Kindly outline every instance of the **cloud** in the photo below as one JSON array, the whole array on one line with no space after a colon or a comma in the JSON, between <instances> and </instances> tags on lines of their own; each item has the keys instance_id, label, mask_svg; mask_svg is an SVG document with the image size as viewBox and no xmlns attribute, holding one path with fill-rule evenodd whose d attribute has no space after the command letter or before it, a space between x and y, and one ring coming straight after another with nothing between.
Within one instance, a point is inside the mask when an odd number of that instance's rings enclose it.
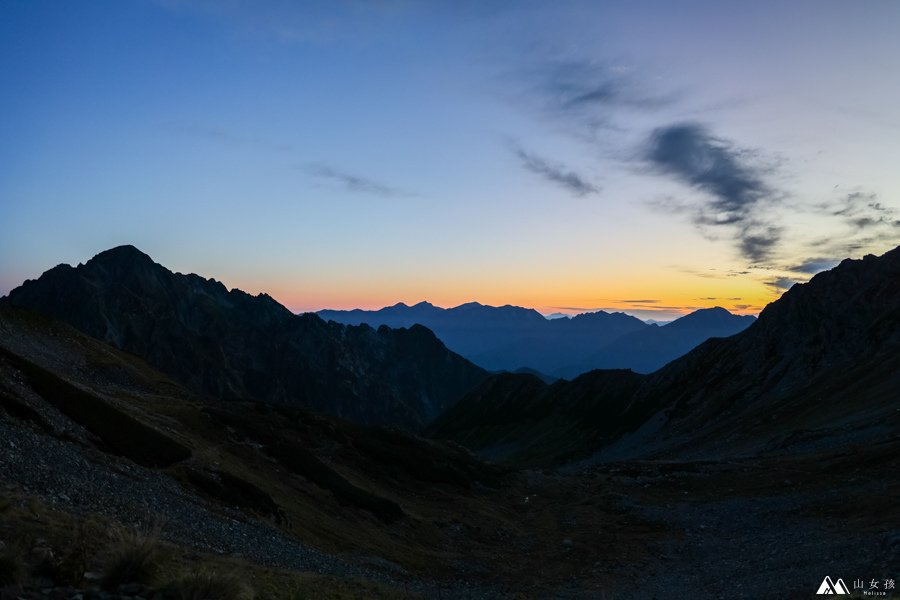
<instances>
[{"instance_id":1,"label":"cloud","mask_svg":"<svg viewBox=\"0 0 900 600\"><path fill-rule=\"evenodd\" d=\"M276 153L290 153L296 150L293 145L268 139L254 135L242 135L223 128L210 126L187 125L175 123L164 123L159 127L165 132L194 137L206 141L229 146L248 146Z\"/></svg>"},{"instance_id":2,"label":"cloud","mask_svg":"<svg viewBox=\"0 0 900 600\"><path fill-rule=\"evenodd\" d=\"M830 212L834 216L843 217L848 224L857 229L862 230L884 225L895 228L898 224L895 210L881 202L880 203L878 193L855 191L847 194L835 202L820 204L820 208Z\"/></svg>"},{"instance_id":3,"label":"cloud","mask_svg":"<svg viewBox=\"0 0 900 600\"><path fill-rule=\"evenodd\" d=\"M785 291L797 283L801 283L802 281L795 278L785 277L779 277L772 280L765 282L765 284L779 292Z\"/></svg>"},{"instance_id":4,"label":"cloud","mask_svg":"<svg viewBox=\"0 0 900 600\"><path fill-rule=\"evenodd\" d=\"M810 258L799 264L789 268L790 271L807 274L814 274L828 270L839 264L839 260L827 258Z\"/></svg>"},{"instance_id":5,"label":"cloud","mask_svg":"<svg viewBox=\"0 0 900 600\"><path fill-rule=\"evenodd\" d=\"M896 245L900 226L900 211L884 202L877 193L857 189L849 193L843 193L839 197L811 205L816 214L836 217L847 227L844 235L824 237L810 242L808 246L821 256L845 257L862 250L866 250L882 244Z\"/></svg>"},{"instance_id":6,"label":"cloud","mask_svg":"<svg viewBox=\"0 0 900 600\"><path fill-rule=\"evenodd\" d=\"M627 299L625 300L618 300L622 303L645 304L652 304L660 302L656 299Z\"/></svg>"},{"instance_id":7,"label":"cloud","mask_svg":"<svg viewBox=\"0 0 900 600\"><path fill-rule=\"evenodd\" d=\"M630 69L597 61L572 59L568 60L551 62L538 67L538 87L546 96L546 100L553 109L561 111L588 111L613 107L644 110L654 110L666 107L674 101L674 97L654 95L645 90L631 74Z\"/></svg>"},{"instance_id":8,"label":"cloud","mask_svg":"<svg viewBox=\"0 0 900 600\"><path fill-rule=\"evenodd\" d=\"M743 256L753 262L760 262L770 257L781 236L781 229L775 226L757 222L747 224L739 230L739 247Z\"/></svg>"},{"instance_id":9,"label":"cloud","mask_svg":"<svg viewBox=\"0 0 900 600\"><path fill-rule=\"evenodd\" d=\"M738 249L744 257L753 262L761 262L770 257L781 237L781 228L769 222L761 212L764 201L777 195L764 179L769 170L752 164L750 152L735 148L732 143L714 136L702 125L695 123L681 123L654 129L647 140L643 158L653 169L706 193L707 198L701 205L692 207L695 224L705 227L732 227L736 233Z\"/></svg>"},{"instance_id":10,"label":"cloud","mask_svg":"<svg viewBox=\"0 0 900 600\"><path fill-rule=\"evenodd\" d=\"M598 194L600 189L588 181L584 177L560 164L553 164L513 144L512 150L525 169L563 187L573 194L580 197L590 194Z\"/></svg>"},{"instance_id":11,"label":"cloud","mask_svg":"<svg viewBox=\"0 0 900 600\"><path fill-rule=\"evenodd\" d=\"M548 59L545 52L537 56L537 50L516 55L519 66L498 76L497 80L505 83L507 87L505 94L509 101L561 126L566 134L585 142L605 144L609 142L607 135L598 135L601 130L605 133L625 131L628 120L621 117L631 114L652 114L674 104L679 99L673 94L666 95L657 93L645 82L650 81L650 76L640 78L633 66L576 57Z\"/></svg>"},{"instance_id":12,"label":"cloud","mask_svg":"<svg viewBox=\"0 0 900 600\"><path fill-rule=\"evenodd\" d=\"M337 184L352 192L371 194L386 197L414 197L418 195L398 189L365 177L345 172L327 165L314 163L300 166L302 170L312 177Z\"/></svg>"}]
</instances>

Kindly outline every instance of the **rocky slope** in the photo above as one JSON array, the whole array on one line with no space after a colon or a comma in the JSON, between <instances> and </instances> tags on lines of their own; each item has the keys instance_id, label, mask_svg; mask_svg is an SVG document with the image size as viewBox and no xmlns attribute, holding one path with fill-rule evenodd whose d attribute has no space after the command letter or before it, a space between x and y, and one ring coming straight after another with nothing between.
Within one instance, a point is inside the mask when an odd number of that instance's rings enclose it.
<instances>
[{"instance_id":1,"label":"rocky slope","mask_svg":"<svg viewBox=\"0 0 900 600\"><path fill-rule=\"evenodd\" d=\"M222 399L253 399L280 404L305 406L364 423L393 424L413 429L421 427L483 379L485 372L449 350L424 326L396 329L346 326L326 322L312 314L296 316L267 295L253 296L210 279L171 272L132 246L122 246L102 253L80 266L60 265L13 290L2 303L29 308L64 321L86 333L139 356L192 389Z\"/></svg>"}]
</instances>

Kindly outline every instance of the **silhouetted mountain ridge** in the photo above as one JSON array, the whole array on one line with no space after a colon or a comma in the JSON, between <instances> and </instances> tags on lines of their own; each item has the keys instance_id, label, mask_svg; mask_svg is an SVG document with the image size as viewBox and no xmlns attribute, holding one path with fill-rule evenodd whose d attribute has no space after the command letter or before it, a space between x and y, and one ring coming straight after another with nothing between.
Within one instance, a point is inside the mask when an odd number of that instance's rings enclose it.
<instances>
[{"instance_id":1,"label":"silhouetted mountain ridge","mask_svg":"<svg viewBox=\"0 0 900 600\"><path fill-rule=\"evenodd\" d=\"M764 309L757 321L741 333L726 339L711 339L651 375L641 377L635 389L631 374L612 371L600 382L592 382L593 374L548 386L535 380L523 388L523 376L510 374L491 378L442 416L431 428L434 435L451 438L479 449L504 448L504 457L528 463L562 461L599 451L602 458L742 456L845 444L853 440L875 441L886 435L883 423L895 418L900 406L900 254L899 247L879 257L867 256L860 260L845 260L833 270L816 275L809 283L796 285ZM560 413L569 394L586 387L587 409ZM516 401L531 407L528 418L494 408L509 403L510 390L517 390ZM494 415L487 428L483 416Z\"/></svg>"},{"instance_id":2,"label":"silhouetted mountain ridge","mask_svg":"<svg viewBox=\"0 0 900 600\"><path fill-rule=\"evenodd\" d=\"M451 349L487 369L497 371L516 371L523 368L536 370L552 377L572 378L595 368L629 368L638 372L650 373L711 337L726 337L743 330L754 318L734 315L722 308L700 310L665 326L680 325L665 331L624 313L600 311L583 313L564 319L548 319L535 310L509 305L494 307L472 301L446 310L423 301L413 306L401 303L373 311L356 309L347 311L322 310L317 313L325 319L347 324L366 323L373 326L407 327L417 322L431 329Z\"/></svg>"},{"instance_id":3,"label":"silhouetted mountain ridge","mask_svg":"<svg viewBox=\"0 0 900 600\"><path fill-rule=\"evenodd\" d=\"M236 289L230 291L220 282L193 274L172 273L132 246L121 246L101 253L79 267L60 265L14 290L2 302L29 308L64 321L89 334L146 359L149 363L196 390L221 399L255 399L274 403L303 405L360 422L394 424L418 429L486 376L483 370L451 352L426 328L418 326L398 330L327 323L314 314L295 315L266 294L254 296Z\"/></svg>"},{"instance_id":4,"label":"silhouetted mountain ridge","mask_svg":"<svg viewBox=\"0 0 900 600\"><path fill-rule=\"evenodd\" d=\"M755 317L734 315L722 307L715 307L695 311L664 325L650 325L646 328L622 336L590 355L583 363L556 371L555 375L571 378L593 369L629 369L641 373L651 373L672 360L683 355L710 338L728 337L741 331L753 324Z\"/></svg>"}]
</instances>

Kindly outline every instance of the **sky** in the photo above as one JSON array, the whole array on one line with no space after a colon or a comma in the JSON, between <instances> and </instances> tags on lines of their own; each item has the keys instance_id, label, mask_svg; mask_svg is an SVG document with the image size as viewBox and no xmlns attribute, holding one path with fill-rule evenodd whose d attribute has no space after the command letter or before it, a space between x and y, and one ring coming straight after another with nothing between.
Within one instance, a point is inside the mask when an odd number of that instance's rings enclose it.
<instances>
[{"instance_id":1,"label":"sky","mask_svg":"<svg viewBox=\"0 0 900 600\"><path fill-rule=\"evenodd\" d=\"M900 242L900 4L893 1L685 1L559 2L199 0L3 0L0 8L0 295L59 263L78 264L107 248L131 243L174 271L199 273L252 293L267 292L294 311L380 306L426 300L444 307L472 301L533 307L547 314L607 309L660 320L712 305L752 315L788 288L845 259L883 253Z\"/></svg>"}]
</instances>

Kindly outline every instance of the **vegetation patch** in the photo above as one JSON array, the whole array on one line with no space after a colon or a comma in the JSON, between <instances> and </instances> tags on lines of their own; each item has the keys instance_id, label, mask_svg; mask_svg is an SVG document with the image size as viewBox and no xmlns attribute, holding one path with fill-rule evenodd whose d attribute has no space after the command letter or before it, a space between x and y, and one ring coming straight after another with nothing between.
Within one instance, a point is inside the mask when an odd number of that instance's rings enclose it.
<instances>
[{"instance_id":1,"label":"vegetation patch","mask_svg":"<svg viewBox=\"0 0 900 600\"><path fill-rule=\"evenodd\" d=\"M158 573L162 562L162 555L159 538L159 529L155 528L149 532L143 533L128 529L120 529L114 530L110 557L105 569L102 582L104 587L108 589L114 589L121 585L133 583L151 584Z\"/></svg>"},{"instance_id":2,"label":"vegetation patch","mask_svg":"<svg viewBox=\"0 0 900 600\"><path fill-rule=\"evenodd\" d=\"M176 581L169 584L163 589L163 597L167 600L253 600L254 594L251 588L236 576L219 573L215 571L197 571L189 574Z\"/></svg>"}]
</instances>

